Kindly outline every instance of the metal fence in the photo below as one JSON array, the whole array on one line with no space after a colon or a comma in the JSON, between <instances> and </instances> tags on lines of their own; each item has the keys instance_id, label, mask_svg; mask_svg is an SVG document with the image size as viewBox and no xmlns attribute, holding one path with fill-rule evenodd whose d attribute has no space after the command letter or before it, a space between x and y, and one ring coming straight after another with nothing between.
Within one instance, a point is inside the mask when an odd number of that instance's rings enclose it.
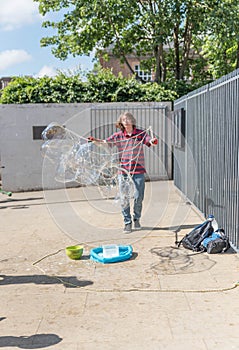
<instances>
[{"instance_id":1,"label":"metal fence","mask_svg":"<svg viewBox=\"0 0 239 350\"><path fill-rule=\"evenodd\" d=\"M176 116L178 111L185 111L185 145L174 145L174 180L175 184L186 196L191 201L203 212L205 216L213 213L220 226L224 228L230 239L234 248L239 249L239 227L238 216L239 202L238 204L239 192L238 174L239 158L238 150L239 142L239 69L211 83L175 101L174 106L174 113ZM178 134L179 131L175 122L174 128Z\"/></svg>"}]
</instances>

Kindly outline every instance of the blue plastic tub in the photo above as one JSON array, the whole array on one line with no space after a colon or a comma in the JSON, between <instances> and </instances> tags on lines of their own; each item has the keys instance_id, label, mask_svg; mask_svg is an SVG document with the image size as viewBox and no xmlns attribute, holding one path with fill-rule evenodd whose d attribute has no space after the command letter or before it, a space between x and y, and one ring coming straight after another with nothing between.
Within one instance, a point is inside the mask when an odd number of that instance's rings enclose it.
<instances>
[{"instance_id":1,"label":"blue plastic tub","mask_svg":"<svg viewBox=\"0 0 239 350\"><path fill-rule=\"evenodd\" d=\"M130 259L132 255L133 251L132 246L130 245L125 246L119 245L118 248L119 248L119 252L118 256L106 257L103 256L103 248L102 246L95 248L91 249L90 254L90 258L95 261L102 263L112 263L124 261Z\"/></svg>"}]
</instances>

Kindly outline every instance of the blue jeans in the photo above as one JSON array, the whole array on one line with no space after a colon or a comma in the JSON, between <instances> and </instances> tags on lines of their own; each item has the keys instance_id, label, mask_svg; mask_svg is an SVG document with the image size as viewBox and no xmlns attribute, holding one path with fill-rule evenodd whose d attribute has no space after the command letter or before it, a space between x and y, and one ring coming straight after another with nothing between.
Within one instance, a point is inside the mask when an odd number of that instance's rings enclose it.
<instances>
[{"instance_id":1,"label":"blue jeans","mask_svg":"<svg viewBox=\"0 0 239 350\"><path fill-rule=\"evenodd\" d=\"M131 176L134 184L134 197L133 216L133 220L139 220L141 216L142 208L142 203L144 198L145 182L145 178L144 174L135 174ZM124 219L124 224L128 224L132 222L132 219L130 209L130 186L128 177L125 175L119 175L119 186L121 201L122 214Z\"/></svg>"}]
</instances>

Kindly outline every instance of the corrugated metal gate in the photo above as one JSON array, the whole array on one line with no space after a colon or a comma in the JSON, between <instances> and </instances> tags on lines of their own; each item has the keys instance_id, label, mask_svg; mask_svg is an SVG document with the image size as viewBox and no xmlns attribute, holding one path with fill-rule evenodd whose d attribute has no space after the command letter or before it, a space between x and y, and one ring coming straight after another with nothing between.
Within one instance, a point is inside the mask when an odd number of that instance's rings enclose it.
<instances>
[{"instance_id":1,"label":"corrugated metal gate","mask_svg":"<svg viewBox=\"0 0 239 350\"><path fill-rule=\"evenodd\" d=\"M159 180L172 179L172 163L171 140L171 116L167 105L162 105L160 106L144 106L140 105L136 106L128 105L127 107L118 105L112 106L98 106L91 109L91 128L92 136L102 139L105 139L116 131L115 123L121 113L125 112L126 110L132 113L136 119L138 128L146 129L151 125L154 135L158 138L159 142L157 146L152 148L144 147L146 168L147 170L147 179L154 180Z\"/></svg>"},{"instance_id":2,"label":"corrugated metal gate","mask_svg":"<svg viewBox=\"0 0 239 350\"><path fill-rule=\"evenodd\" d=\"M235 248L239 249L239 178L239 161L238 157L239 141L239 69L220 79L189 94L176 101L174 105L174 110L184 109L186 113L186 144L184 149L175 148L174 152L175 158L174 177L175 185L207 216L209 213L214 214L220 226L224 228Z\"/></svg>"}]
</instances>

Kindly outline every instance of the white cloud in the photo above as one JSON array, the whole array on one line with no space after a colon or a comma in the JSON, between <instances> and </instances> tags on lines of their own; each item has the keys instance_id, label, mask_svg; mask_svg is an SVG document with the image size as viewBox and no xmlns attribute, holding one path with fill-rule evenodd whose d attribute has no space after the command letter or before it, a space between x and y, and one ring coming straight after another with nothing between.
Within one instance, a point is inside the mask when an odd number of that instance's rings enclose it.
<instances>
[{"instance_id":1,"label":"white cloud","mask_svg":"<svg viewBox=\"0 0 239 350\"><path fill-rule=\"evenodd\" d=\"M24 50L8 50L0 52L0 71L2 71L10 67L23 62L29 61L33 58Z\"/></svg>"},{"instance_id":2,"label":"white cloud","mask_svg":"<svg viewBox=\"0 0 239 350\"><path fill-rule=\"evenodd\" d=\"M37 77L45 77L43 76L53 77L57 75L57 72L55 68L48 66L45 65L45 67L44 65L36 76Z\"/></svg>"},{"instance_id":3,"label":"white cloud","mask_svg":"<svg viewBox=\"0 0 239 350\"><path fill-rule=\"evenodd\" d=\"M34 23L36 20L40 20L41 16L39 15L38 8L38 4L32 0L1 0L0 21L0 29L7 31L13 30L18 28L24 25Z\"/></svg>"}]
</instances>

